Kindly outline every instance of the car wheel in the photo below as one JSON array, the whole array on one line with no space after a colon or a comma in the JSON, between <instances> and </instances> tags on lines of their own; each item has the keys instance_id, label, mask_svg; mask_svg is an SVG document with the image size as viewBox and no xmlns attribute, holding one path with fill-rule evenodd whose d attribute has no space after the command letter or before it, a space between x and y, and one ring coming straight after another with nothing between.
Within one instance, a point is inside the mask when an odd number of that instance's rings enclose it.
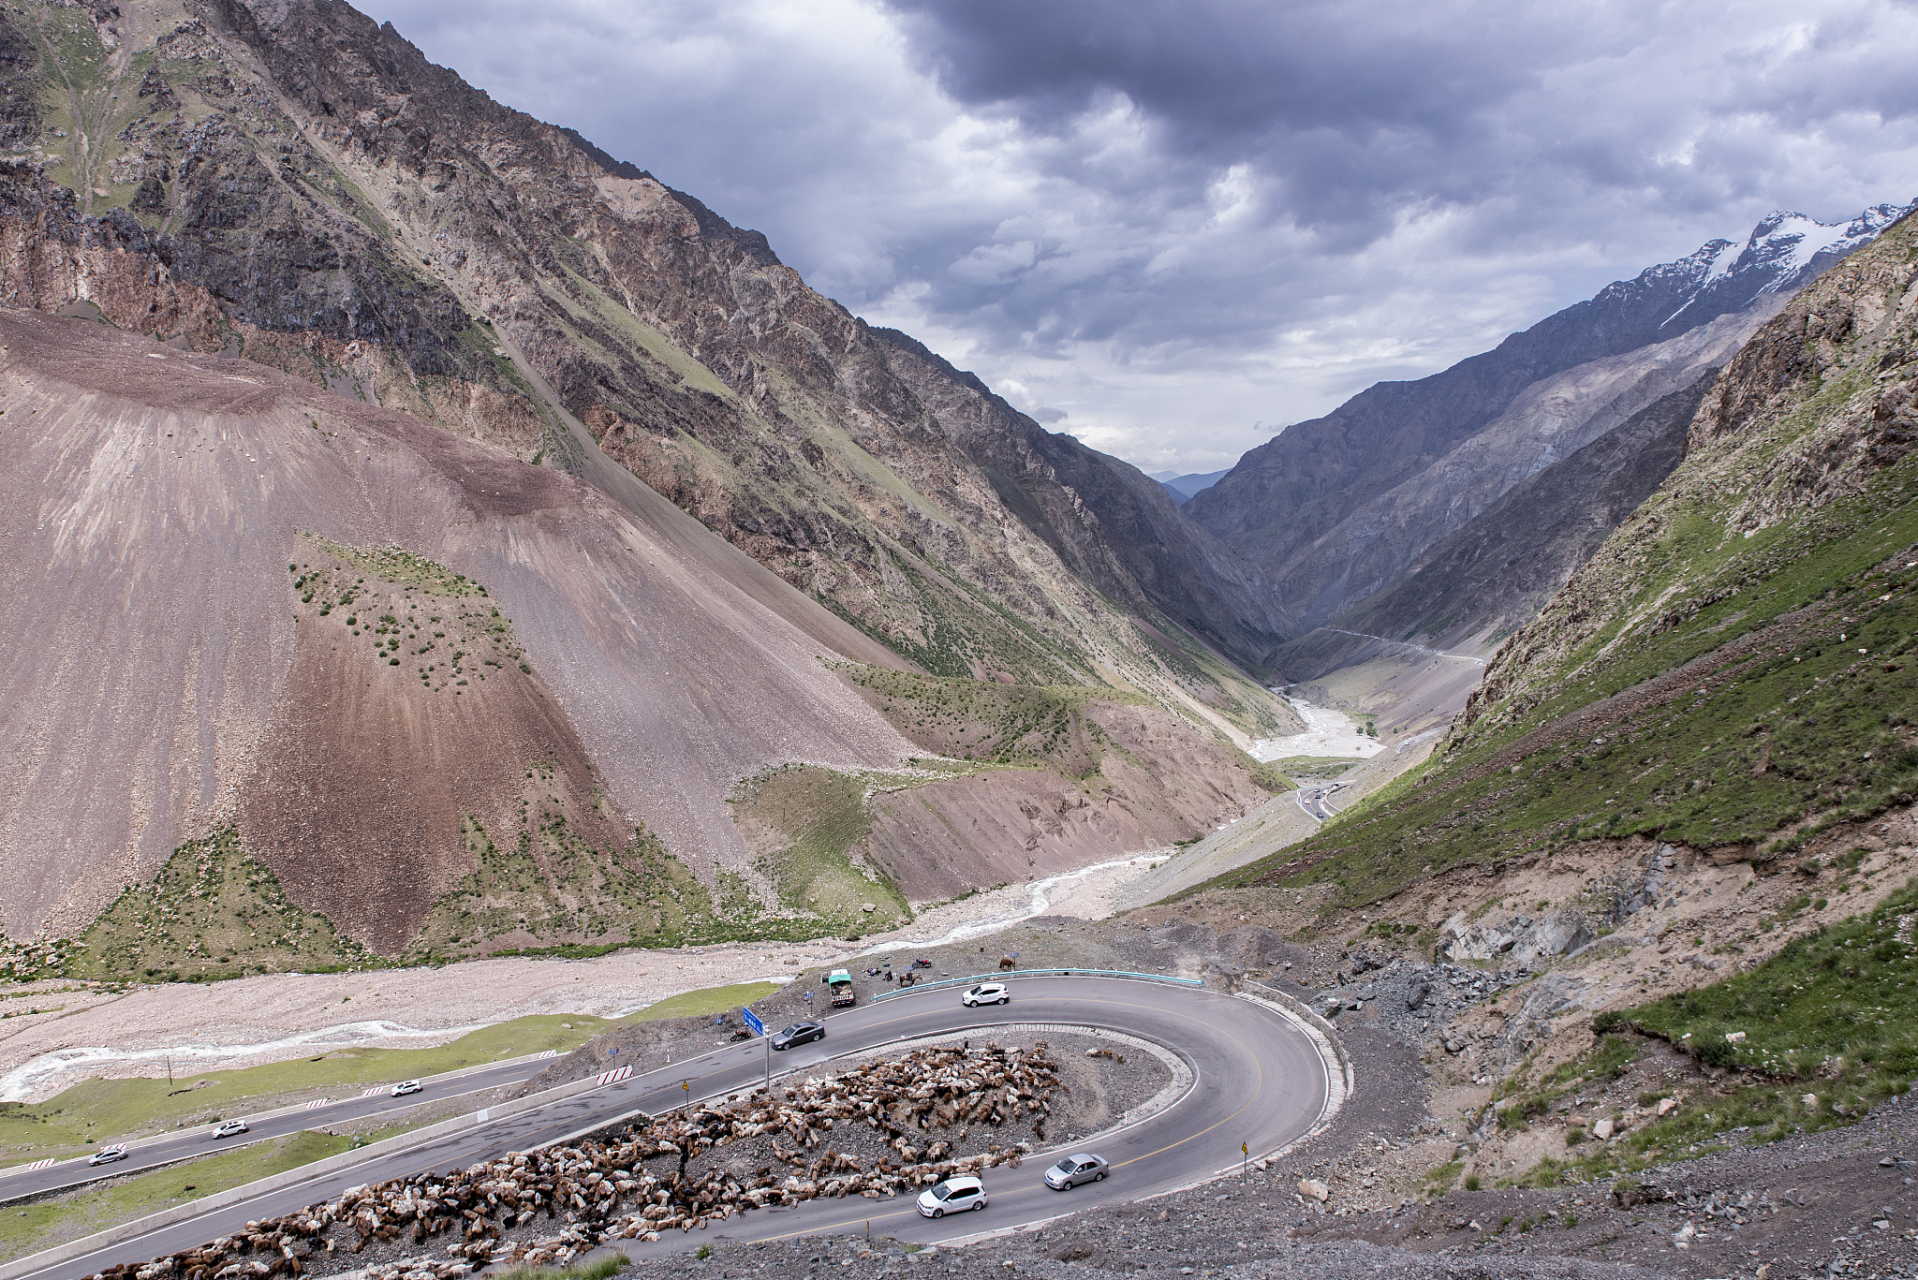
<instances>
[{"instance_id":1,"label":"car wheel","mask_svg":"<svg viewBox=\"0 0 1918 1280\"><path fill-rule=\"evenodd\" d=\"M1092 1180L1096 1182L1102 1181L1106 1175L1103 1171L1095 1174Z\"/></svg>"},{"instance_id":2,"label":"car wheel","mask_svg":"<svg viewBox=\"0 0 1918 1280\"><path fill-rule=\"evenodd\" d=\"M972 1206L973 1211L977 1211L985 1209L987 1206L987 1202L981 1201Z\"/></svg>"},{"instance_id":3,"label":"car wheel","mask_svg":"<svg viewBox=\"0 0 1918 1280\"><path fill-rule=\"evenodd\" d=\"M943 1218L944 1214L944 1208L936 1208L931 1215L936 1219Z\"/></svg>"},{"instance_id":4,"label":"car wheel","mask_svg":"<svg viewBox=\"0 0 1918 1280\"><path fill-rule=\"evenodd\" d=\"M1009 1000L1009 996L1002 996L998 1002L1001 1006L1007 1004Z\"/></svg>"}]
</instances>

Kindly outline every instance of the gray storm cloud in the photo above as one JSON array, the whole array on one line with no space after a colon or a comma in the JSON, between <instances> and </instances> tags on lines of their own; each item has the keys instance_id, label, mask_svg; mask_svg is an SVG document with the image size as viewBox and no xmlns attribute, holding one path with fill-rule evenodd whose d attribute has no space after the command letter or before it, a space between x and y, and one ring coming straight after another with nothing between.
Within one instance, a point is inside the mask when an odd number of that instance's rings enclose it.
<instances>
[{"instance_id":1,"label":"gray storm cloud","mask_svg":"<svg viewBox=\"0 0 1918 1280\"><path fill-rule=\"evenodd\" d=\"M1075 435L1152 469L1217 470L1282 424L1320 413L1376 379L1423 376L1652 263L1677 258L1713 236L1739 238L1768 210L1786 206L1829 220L1918 193L1918 9L1895 0L1547 5L1181 1L687 0L366 0L361 6L503 101L572 128L769 237L783 258L862 316L906 329L1032 409L1068 415Z\"/></svg>"}]
</instances>

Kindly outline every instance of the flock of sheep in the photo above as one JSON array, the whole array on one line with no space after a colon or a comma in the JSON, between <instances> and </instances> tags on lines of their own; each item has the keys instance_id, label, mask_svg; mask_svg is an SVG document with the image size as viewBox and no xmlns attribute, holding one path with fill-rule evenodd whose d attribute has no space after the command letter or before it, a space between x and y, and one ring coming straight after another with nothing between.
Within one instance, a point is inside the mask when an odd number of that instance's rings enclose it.
<instances>
[{"instance_id":1,"label":"flock of sheep","mask_svg":"<svg viewBox=\"0 0 1918 1280\"><path fill-rule=\"evenodd\" d=\"M348 1190L336 1199L266 1221L248 1222L245 1231L147 1263L111 1266L88 1280L225 1280L341 1270L340 1250L356 1254L377 1242L418 1246L448 1238L443 1257L421 1257L366 1268L366 1280L446 1280L495 1261L562 1265L588 1249L617 1240L655 1241L663 1231L702 1228L753 1208L843 1196L890 1197L993 1166L1019 1163L1031 1146L1024 1142L954 1158L954 1142L934 1131L1000 1124L1031 1115L1038 1136L1061 1081L1044 1041L1028 1048L933 1048L748 1094L648 1119L615 1139L513 1154L451 1173L427 1173ZM892 1154L866 1163L835 1148L831 1134L863 1124ZM771 1160L752 1174L740 1174L720 1161L691 1162L711 1151L757 1140L754 1158ZM558 1229L550 1237L507 1239L543 1215ZM844 1133L836 1146L872 1146L870 1138L848 1142Z\"/></svg>"}]
</instances>

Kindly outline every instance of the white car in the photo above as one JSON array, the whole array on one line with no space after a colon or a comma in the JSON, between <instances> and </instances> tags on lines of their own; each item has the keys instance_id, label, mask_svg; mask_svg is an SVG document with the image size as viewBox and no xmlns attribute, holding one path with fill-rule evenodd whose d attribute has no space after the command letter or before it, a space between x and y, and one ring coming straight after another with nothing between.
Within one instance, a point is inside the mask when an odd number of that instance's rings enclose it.
<instances>
[{"instance_id":1,"label":"white car","mask_svg":"<svg viewBox=\"0 0 1918 1280\"><path fill-rule=\"evenodd\" d=\"M248 1126L244 1120L232 1119L220 1124L213 1132L212 1137L217 1140L248 1133Z\"/></svg>"},{"instance_id":2,"label":"white car","mask_svg":"<svg viewBox=\"0 0 1918 1280\"><path fill-rule=\"evenodd\" d=\"M419 1080L410 1080L395 1085L391 1090L391 1096L399 1097L421 1092L423 1087Z\"/></svg>"},{"instance_id":3,"label":"white car","mask_svg":"<svg viewBox=\"0 0 1918 1280\"><path fill-rule=\"evenodd\" d=\"M947 1214L987 1208L988 1197L979 1178L968 1176L948 1179L937 1184L920 1195L916 1206L921 1215L940 1219Z\"/></svg>"},{"instance_id":4,"label":"white car","mask_svg":"<svg viewBox=\"0 0 1918 1280\"><path fill-rule=\"evenodd\" d=\"M1010 998L1008 985L1001 983L987 983L977 985L967 990L962 996L962 1004L969 1007L987 1004L1007 1004Z\"/></svg>"},{"instance_id":5,"label":"white car","mask_svg":"<svg viewBox=\"0 0 1918 1280\"><path fill-rule=\"evenodd\" d=\"M90 1155L88 1162L90 1166L98 1166L126 1159L128 1154L126 1148L122 1145L109 1145Z\"/></svg>"}]
</instances>

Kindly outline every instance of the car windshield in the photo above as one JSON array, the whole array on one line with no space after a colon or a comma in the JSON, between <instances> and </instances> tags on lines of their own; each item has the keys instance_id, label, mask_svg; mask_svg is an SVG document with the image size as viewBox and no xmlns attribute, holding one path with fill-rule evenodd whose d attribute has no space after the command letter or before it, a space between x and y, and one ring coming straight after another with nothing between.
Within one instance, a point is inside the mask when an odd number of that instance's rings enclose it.
<instances>
[{"instance_id":1,"label":"car windshield","mask_svg":"<svg viewBox=\"0 0 1918 1280\"><path fill-rule=\"evenodd\" d=\"M1075 1162L1072 1158L1068 1157L1058 1162L1054 1167L1058 1172L1071 1172L1075 1170L1076 1166Z\"/></svg>"},{"instance_id":2,"label":"car windshield","mask_svg":"<svg viewBox=\"0 0 1918 1280\"><path fill-rule=\"evenodd\" d=\"M954 1189L950 1183L941 1183L934 1187L932 1193L935 1199L943 1201L950 1197L953 1193Z\"/></svg>"},{"instance_id":3,"label":"car windshield","mask_svg":"<svg viewBox=\"0 0 1918 1280\"><path fill-rule=\"evenodd\" d=\"M796 1023L787 1027L781 1034L789 1036L797 1034L806 1029L804 1023Z\"/></svg>"}]
</instances>

